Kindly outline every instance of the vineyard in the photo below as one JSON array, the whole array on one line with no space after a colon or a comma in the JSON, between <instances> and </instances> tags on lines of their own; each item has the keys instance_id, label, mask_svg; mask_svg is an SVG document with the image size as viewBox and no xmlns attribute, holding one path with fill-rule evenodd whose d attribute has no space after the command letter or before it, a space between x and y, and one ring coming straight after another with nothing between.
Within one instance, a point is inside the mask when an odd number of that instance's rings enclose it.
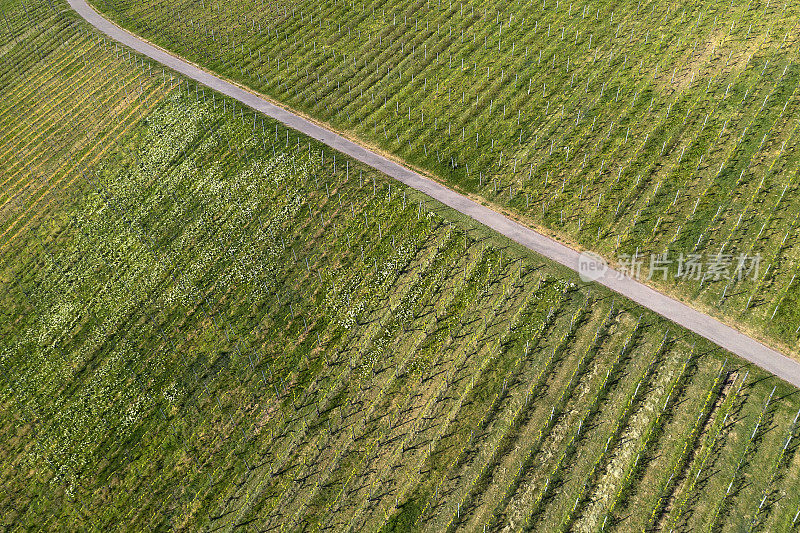
<instances>
[{"instance_id":1,"label":"vineyard","mask_svg":"<svg viewBox=\"0 0 800 533\"><path fill-rule=\"evenodd\" d=\"M628 2L543 0L538 4L502 1L478 2L444 0L379 2L340 0L320 2L266 3L259 0L181 2L96 0L95 5L110 17L148 39L421 167L450 185L483 198L546 232L599 252L613 262L624 263L633 256L645 279L709 312L742 325L796 355L800 330L798 262L798 104L798 5L770 1L673 3L660 0ZM759 268L749 277L728 276L739 258L759 256ZM685 274L681 266L694 260L704 265Z\"/></svg>"},{"instance_id":2,"label":"vineyard","mask_svg":"<svg viewBox=\"0 0 800 533\"><path fill-rule=\"evenodd\" d=\"M786 386L718 353L709 345L610 295L580 288L564 274L406 191L216 97L192 91L161 103L85 175L85 195L25 238L46 253L5 255L3 278L17 281L4 292L3 413L13 413L3 439L4 470L6 523L57 528L81 522L98 529L121 522L135 528L260 527L442 530L513 527L580 529L739 523L743 518L766 530L793 524L800 502L794 484L800 464L796 451L798 401Z\"/></svg>"},{"instance_id":3,"label":"vineyard","mask_svg":"<svg viewBox=\"0 0 800 533\"><path fill-rule=\"evenodd\" d=\"M118 47L91 34L74 17L43 3L23 4L15 10L4 13L5 33L0 34L0 122L2 126L0 173L0 251L5 257L11 244L20 236L39 226L51 211L80 193L80 170L101 160L111 144L121 137L153 108L171 90L171 82L158 68L156 76L152 68L133 68L140 61ZM39 253L30 248L27 253Z\"/></svg>"},{"instance_id":4,"label":"vineyard","mask_svg":"<svg viewBox=\"0 0 800 533\"><path fill-rule=\"evenodd\" d=\"M58 3L6 4L1 81L3 196L0 214L0 417L0 527L9 530L267 530L440 531L471 530L792 530L800 526L799 400L795 389L608 291L579 283L574 273L541 259L439 204L199 86L176 77L87 29Z\"/></svg>"}]
</instances>

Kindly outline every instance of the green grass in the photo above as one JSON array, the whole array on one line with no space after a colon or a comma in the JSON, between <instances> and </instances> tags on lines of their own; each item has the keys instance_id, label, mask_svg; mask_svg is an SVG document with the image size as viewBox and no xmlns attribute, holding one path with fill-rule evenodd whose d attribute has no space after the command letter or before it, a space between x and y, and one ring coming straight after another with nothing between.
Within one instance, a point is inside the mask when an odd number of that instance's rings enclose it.
<instances>
[{"instance_id":1,"label":"green grass","mask_svg":"<svg viewBox=\"0 0 800 533\"><path fill-rule=\"evenodd\" d=\"M45 57L19 64L29 75L8 78L3 147L21 154L3 167L28 207L1 212L0 222L15 234L2 242L0 265L0 463L2 527L9 530L197 529L471 530L513 528L552 530L642 529L648 524L732 530L748 524L762 530L791 529L800 503L793 484L800 472L796 390L617 296L577 281L577 277L433 202L322 147L220 97L158 73L77 24L66 25L71 36ZM58 181L46 192L27 170L35 165ZM86 163L56 172L52 170L85 154L67 155L76 144L85 145ZM86 112L85 98L109 101L107 114ZM43 131L52 131L50 149L41 150ZM36 99L19 122L11 114ZM141 82L149 92L125 98ZM70 91L76 75L87 90Z\"/></svg>"},{"instance_id":2,"label":"green grass","mask_svg":"<svg viewBox=\"0 0 800 533\"><path fill-rule=\"evenodd\" d=\"M405 159L459 189L477 195L566 240L597 251L613 261L622 261L626 254L642 253L646 278L651 254L668 252L672 261L667 281L655 270L654 284L797 355L800 318L793 303L798 297L796 228L798 224L797 135L797 6L778 2L724 2L716 0L685 5L659 0L644 2L543 2L539 5L517 2L302 2L289 6L246 0L225 3L98 0L94 4L119 23L173 51ZM732 271L740 254L762 256L758 274L741 280L676 278L680 254L699 253L706 267L720 252Z\"/></svg>"},{"instance_id":3,"label":"green grass","mask_svg":"<svg viewBox=\"0 0 800 533\"><path fill-rule=\"evenodd\" d=\"M101 159L114 141L124 135L168 93L176 82L151 71L133 67L140 64L129 55L123 56L120 48L90 33L74 18L44 4L25 6L36 26L26 18L21 21L13 16L25 11L20 7L7 17L20 23L19 33L26 35L1 46L0 88L2 96L0 104L0 138L2 158L0 180L0 249L4 254L19 236L43 223L48 213L71 201L82 189L81 172Z\"/></svg>"}]
</instances>

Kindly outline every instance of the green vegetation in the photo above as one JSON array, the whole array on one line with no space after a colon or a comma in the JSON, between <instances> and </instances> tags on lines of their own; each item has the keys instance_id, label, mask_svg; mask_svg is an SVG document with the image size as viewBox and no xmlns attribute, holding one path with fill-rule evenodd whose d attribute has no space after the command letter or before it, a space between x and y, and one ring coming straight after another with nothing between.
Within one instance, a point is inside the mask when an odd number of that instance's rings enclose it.
<instances>
[{"instance_id":1,"label":"green vegetation","mask_svg":"<svg viewBox=\"0 0 800 533\"><path fill-rule=\"evenodd\" d=\"M571 273L532 255L466 219L225 99L160 72L55 10L23 4L41 24L25 40L62 28L49 49L22 39L5 49L16 54L43 52L7 64L18 72L3 79L3 152L20 154L2 163L10 192L0 218L2 226L0 352L0 523L5 530L204 529L500 530L506 527L551 530L682 528L785 530L798 525L800 461L796 390L609 292L579 284ZM17 10L7 18L26 27Z\"/></svg>"},{"instance_id":2,"label":"green vegetation","mask_svg":"<svg viewBox=\"0 0 800 533\"><path fill-rule=\"evenodd\" d=\"M788 387L717 353L706 343L606 293L579 287L568 275L352 163L321 152L319 147L220 98L191 92L162 102L86 174L84 193L12 243L3 264L5 318L2 333L3 477L7 493L2 514L9 526L65 528L78 523L97 530L121 523L136 529L262 526L440 530L521 524L541 528L596 529L653 523L697 525L714 519L723 527L750 520L768 529L793 522L799 501L792 487L800 468L794 419L799 403Z\"/></svg>"},{"instance_id":3,"label":"green vegetation","mask_svg":"<svg viewBox=\"0 0 800 533\"><path fill-rule=\"evenodd\" d=\"M160 69L156 71L131 54L91 33L71 15L67 16L50 4L39 2L33 4L19 3L15 9L2 13L7 30L0 38L0 125L0 155L0 251L5 257L16 238L43 223L52 210L69 203L80 193L81 169L92 166L103 157L109 148L156 105L176 82L170 82ZM27 253L34 255L40 253L31 248Z\"/></svg>"},{"instance_id":4,"label":"green vegetation","mask_svg":"<svg viewBox=\"0 0 800 533\"><path fill-rule=\"evenodd\" d=\"M797 231L800 205L797 176L798 44L798 5L780 2L634 2L542 0L539 4L497 1L355 2L339 0L285 4L248 0L227 2L96 0L96 6L125 26L167 48L418 165L453 186L482 197L567 240L595 250L614 261L639 252L646 277L651 254L670 254L669 280L656 268L653 283L712 313L742 325L796 355L800 329ZM762 257L757 275L731 280L708 267L727 263L731 272L741 255ZM706 274L676 279L680 254L700 254Z\"/></svg>"}]
</instances>

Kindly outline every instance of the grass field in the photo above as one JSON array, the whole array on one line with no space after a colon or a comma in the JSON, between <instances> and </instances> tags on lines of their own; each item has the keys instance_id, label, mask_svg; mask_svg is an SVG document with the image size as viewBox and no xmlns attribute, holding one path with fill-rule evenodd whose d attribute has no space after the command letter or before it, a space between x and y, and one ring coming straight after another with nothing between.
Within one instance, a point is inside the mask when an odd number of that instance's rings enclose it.
<instances>
[{"instance_id":1,"label":"grass field","mask_svg":"<svg viewBox=\"0 0 800 533\"><path fill-rule=\"evenodd\" d=\"M797 229L800 222L797 171L798 6L792 3L704 1L688 5L660 0L645 2L571 2L543 0L540 5L517 2L355 2L347 1L264 3L259 0L180 2L96 0L96 6L125 26L167 48L420 166L454 187L486 199L535 225L626 266L630 255L640 254L644 276L653 273L652 283L781 346L796 355L800 330ZM739 258L760 256L758 272L732 280L723 272L735 270ZM681 253L686 264L694 253L703 270L678 277ZM660 270L657 256L667 252L669 273Z\"/></svg>"},{"instance_id":2,"label":"grass field","mask_svg":"<svg viewBox=\"0 0 800 533\"><path fill-rule=\"evenodd\" d=\"M48 7L23 4L41 25L26 40L62 27L49 49L15 42L7 50L43 53L8 63L19 72L3 78L3 142L5 178L17 188L0 220L8 235L0 241L0 385L1 527L14 530L187 529L390 530L630 530L634 529L791 530L799 524L798 391L618 297L582 284L570 272L546 262L435 203L226 100L155 69ZM7 18L27 27L16 3Z\"/></svg>"}]
</instances>

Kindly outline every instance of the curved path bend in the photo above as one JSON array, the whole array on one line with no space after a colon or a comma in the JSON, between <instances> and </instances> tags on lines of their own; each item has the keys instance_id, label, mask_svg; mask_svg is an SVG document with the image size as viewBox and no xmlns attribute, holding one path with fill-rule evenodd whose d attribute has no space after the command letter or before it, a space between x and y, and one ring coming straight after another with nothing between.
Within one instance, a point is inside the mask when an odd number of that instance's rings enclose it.
<instances>
[{"instance_id":1,"label":"curved path bend","mask_svg":"<svg viewBox=\"0 0 800 533\"><path fill-rule=\"evenodd\" d=\"M146 42L103 17L83 0L67 0L71 7L84 19L102 33L161 64L292 128L419 191L464 214L531 250L577 272L581 253L531 229L446 187L333 132L214 75L176 56ZM636 280L621 275L609 267L596 281L615 292L649 309L800 388L800 363L707 315Z\"/></svg>"}]
</instances>

